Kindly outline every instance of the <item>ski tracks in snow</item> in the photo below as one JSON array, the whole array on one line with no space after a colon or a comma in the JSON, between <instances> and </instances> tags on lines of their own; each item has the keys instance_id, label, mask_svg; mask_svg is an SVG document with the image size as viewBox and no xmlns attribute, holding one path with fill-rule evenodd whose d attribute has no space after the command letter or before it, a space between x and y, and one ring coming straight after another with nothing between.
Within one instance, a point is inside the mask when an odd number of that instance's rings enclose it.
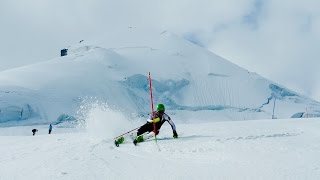
<instances>
[{"instance_id":1,"label":"ski tracks in snow","mask_svg":"<svg viewBox=\"0 0 320 180\"><path fill-rule=\"evenodd\" d=\"M135 146L130 142L125 143L116 148L111 140L107 140L91 137L87 132L29 136L0 136L0 179L8 180L31 179L35 180L50 179L148 179L272 179L320 179L320 160L317 155L320 150L320 146L317 142L320 138L318 121L285 121L268 121L227 122L200 124L177 124L179 139L173 139L171 129L163 126L157 142L162 151L157 150L154 140L147 141Z\"/></svg>"}]
</instances>

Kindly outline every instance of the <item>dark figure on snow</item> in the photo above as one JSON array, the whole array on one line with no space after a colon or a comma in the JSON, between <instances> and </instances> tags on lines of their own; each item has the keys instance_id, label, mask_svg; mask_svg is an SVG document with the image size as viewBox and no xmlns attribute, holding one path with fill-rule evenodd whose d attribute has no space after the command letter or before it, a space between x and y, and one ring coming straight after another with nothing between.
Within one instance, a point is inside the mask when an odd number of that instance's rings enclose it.
<instances>
[{"instance_id":1,"label":"dark figure on snow","mask_svg":"<svg viewBox=\"0 0 320 180\"><path fill-rule=\"evenodd\" d=\"M52 125L50 123L49 128L49 134L51 134L52 129Z\"/></svg>"},{"instance_id":2,"label":"dark figure on snow","mask_svg":"<svg viewBox=\"0 0 320 180\"><path fill-rule=\"evenodd\" d=\"M33 137L38 130L36 129L32 129Z\"/></svg>"},{"instance_id":3,"label":"dark figure on snow","mask_svg":"<svg viewBox=\"0 0 320 180\"><path fill-rule=\"evenodd\" d=\"M151 115L146 124L142 125L137 131L134 136L134 141L132 142L136 145L138 143L150 138L154 136L154 126L155 124L156 134L157 136L158 134L160 129L163 124L163 123L167 121L171 126L173 132L173 136L174 138L178 138L178 134L177 134L175 125L174 123L169 116L165 112L165 106L162 104L158 104L157 106L157 110L158 111L154 112L154 117ZM115 140L115 144L118 146L120 144L124 142L124 137L121 137Z\"/></svg>"}]
</instances>

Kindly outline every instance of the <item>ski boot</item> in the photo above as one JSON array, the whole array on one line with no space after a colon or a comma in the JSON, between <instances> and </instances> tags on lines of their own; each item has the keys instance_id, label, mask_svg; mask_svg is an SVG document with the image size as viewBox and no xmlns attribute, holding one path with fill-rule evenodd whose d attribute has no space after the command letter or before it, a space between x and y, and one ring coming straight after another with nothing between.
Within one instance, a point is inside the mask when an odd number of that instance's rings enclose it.
<instances>
[{"instance_id":1,"label":"ski boot","mask_svg":"<svg viewBox=\"0 0 320 180\"><path fill-rule=\"evenodd\" d=\"M136 147L137 143L143 142L144 140L143 135L140 135L136 137L133 142Z\"/></svg>"},{"instance_id":2,"label":"ski boot","mask_svg":"<svg viewBox=\"0 0 320 180\"><path fill-rule=\"evenodd\" d=\"M124 137L120 137L116 139L115 140L114 142L117 147L119 147L119 144L122 144L124 141Z\"/></svg>"}]
</instances>

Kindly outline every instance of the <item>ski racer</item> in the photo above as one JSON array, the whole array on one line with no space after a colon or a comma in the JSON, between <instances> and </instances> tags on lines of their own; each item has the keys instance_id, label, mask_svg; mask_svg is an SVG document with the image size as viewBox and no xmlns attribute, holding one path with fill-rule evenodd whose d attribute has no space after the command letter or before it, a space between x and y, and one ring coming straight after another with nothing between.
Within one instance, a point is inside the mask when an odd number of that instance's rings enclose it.
<instances>
[{"instance_id":1,"label":"ski racer","mask_svg":"<svg viewBox=\"0 0 320 180\"><path fill-rule=\"evenodd\" d=\"M142 142L146 139L147 139L154 136L154 124L155 122L156 134L157 136L158 134L160 129L163 124L163 123L167 121L170 125L172 129L173 133L173 138L178 138L178 133L177 135L176 127L174 123L171 119L170 116L165 113L165 106L162 104L158 104L156 110L156 112L154 112L154 116L153 119L151 114L150 118L147 121L147 123L141 126L133 136L135 136L133 143L136 145L137 143ZM122 143L123 143L124 139L124 137L121 137L115 140L116 147L117 146ZM147 134L145 135L145 133L149 133Z\"/></svg>"},{"instance_id":2,"label":"ski racer","mask_svg":"<svg viewBox=\"0 0 320 180\"><path fill-rule=\"evenodd\" d=\"M157 106L157 110L154 114L153 120L151 115L147 122L147 123L140 127L137 131L136 138L134 139L134 143L135 145L140 142L143 142L144 140L143 134L147 132L153 132L154 130L154 122L156 127L156 135L158 135L160 129L163 124L163 123L167 121L170 124L173 131L173 136L174 138L178 138L178 134L177 134L175 125L173 121L171 120L170 116L165 113L165 106L162 104L158 104Z\"/></svg>"}]
</instances>

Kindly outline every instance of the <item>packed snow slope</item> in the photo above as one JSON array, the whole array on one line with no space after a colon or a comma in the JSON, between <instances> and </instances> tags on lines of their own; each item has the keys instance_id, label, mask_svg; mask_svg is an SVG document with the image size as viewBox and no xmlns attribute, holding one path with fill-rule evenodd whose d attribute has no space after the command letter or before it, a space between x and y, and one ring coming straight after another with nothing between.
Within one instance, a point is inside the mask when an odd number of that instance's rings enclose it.
<instances>
[{"instance_id":1,"label":"packed snow slope","mask_svg":"<svg viewBox=\"0 0 320 180\"><path fill-rule=\"evenodd\" d=\"M123 111L128 117L145 116L150 112L149 87L147 79L148 71L152 74L155 103L164 103L169 113L187 121L201 115L199 121L259 119L272 117L274 104L276 105L274 112L276 118L304 117L307 112L318 117L320 107L319 103L285 88L262 77L255 73L250 72L204 49L168 32L139 34L133 30L127 32L120 32L116 35L108 35L98 42L88 44L80 43L69 47L67 56L59 57L39 63L0 72L0 121L2 125L60 122L67 120L80 119L86 106L96 101L106 103L112 108Z\"/></svg>"},{"instance_id":2,"label":"packed snow slope","mask_svg":"<svg viewBox=\"0 0 320 180\"><path fill-rule=\"evenodd\" d=\"M0 180L23 180L27 179L38 180L56 180L67 180L122 179L169 179L180 180L188 179L192 180L207 179L229 179L246 180L250 179L269 180L282 180L286 179L295 180L307 179L316 180L320 179L320 159L319 155L320 149L320 119L313 119L288 119L214 122L191 124L177 124L179 139L172 139L172 132L169 125L165 124L158 137L158 145L152 140L139 144L135 147L130 141L117 147L114 146L109 132L118 128L113 125L100 124L104 129L104 136L97 136L97 129L87 131L75 128L60 128L54 125L53 134L48 135L47 125L6 127L0 128ZM36 128L40 131L34 136L31 135L31 128ZM102 114L99 121L104 121L108 114Z\"/></svg>"}]
</instances>

